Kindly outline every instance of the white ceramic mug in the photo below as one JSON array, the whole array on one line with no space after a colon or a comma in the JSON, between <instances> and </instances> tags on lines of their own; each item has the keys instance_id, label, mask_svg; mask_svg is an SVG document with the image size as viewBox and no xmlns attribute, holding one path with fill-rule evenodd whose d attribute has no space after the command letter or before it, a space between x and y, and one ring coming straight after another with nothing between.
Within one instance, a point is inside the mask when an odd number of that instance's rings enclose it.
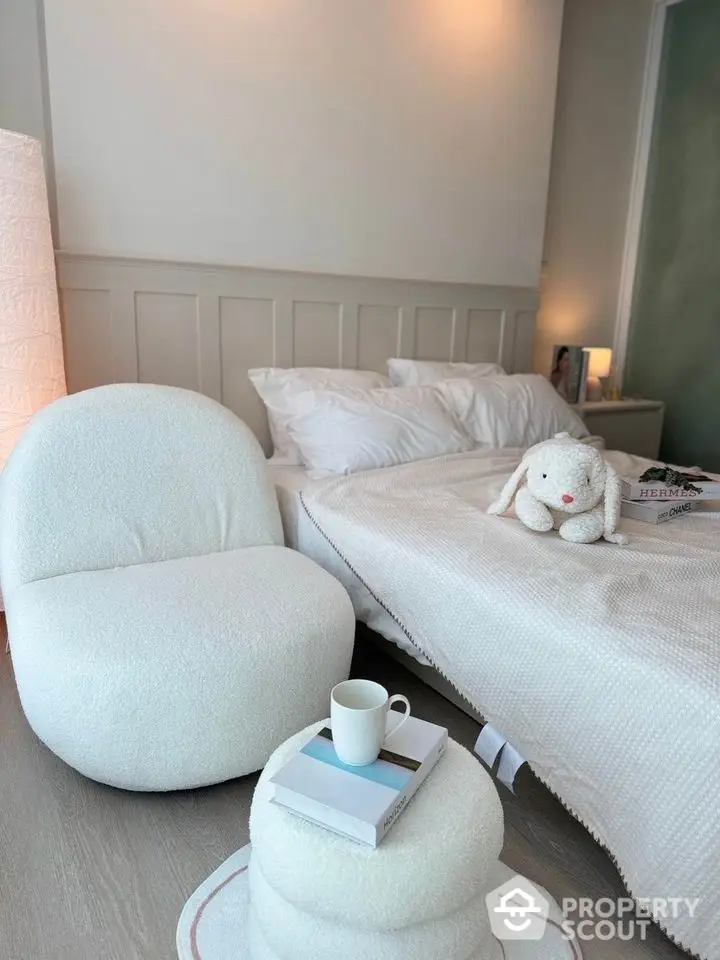
<instances>
[{"instance_id":1,"label":"white ceramic mug","mask_svg":"<svg viewBox=\"0 0 720 960\"><path fill-rule=\"evenodd\" d=\"M377 760L384 741L395 734L411 715L410 703L405 696L397 694L390 697L387 690L380 684L365 679L351 679L338 684L331 690L331 724L333 741L338 758L345 764L359 766L370 764ZM404 714L390 731L386 732L389 710L395 702L403 702L406 708Z\"/></svg>"}]
</instances>

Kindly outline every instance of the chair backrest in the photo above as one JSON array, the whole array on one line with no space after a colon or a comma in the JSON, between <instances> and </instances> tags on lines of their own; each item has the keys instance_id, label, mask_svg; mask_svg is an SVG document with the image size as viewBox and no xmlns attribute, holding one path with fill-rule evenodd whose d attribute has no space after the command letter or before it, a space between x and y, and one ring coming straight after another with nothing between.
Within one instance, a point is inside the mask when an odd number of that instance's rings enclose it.
<instances>
[{"instance_id":1,"label":"chair backrest","mask_svg":"<svg viewBox=\"0 0 720 960\"><path fill-rule=\"evenodd\" d=\"M17 585L62 574L146 563L258 545L283 544L282 526L276 496L261 447L249 428L225 407L199 394L176 388L150 385L124 384L100 387L63 398L40 412L24 433L0 477L0 572L6 601Z\"/></svg>"}]
</instances>

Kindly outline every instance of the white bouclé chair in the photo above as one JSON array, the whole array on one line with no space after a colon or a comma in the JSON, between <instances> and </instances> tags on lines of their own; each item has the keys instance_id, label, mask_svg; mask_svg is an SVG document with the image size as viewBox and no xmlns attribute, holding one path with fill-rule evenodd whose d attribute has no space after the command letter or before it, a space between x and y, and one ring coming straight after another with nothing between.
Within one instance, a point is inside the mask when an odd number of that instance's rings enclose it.
<instances>
[{"instance_id":1,"label":"white boucl\u00e9 chair","mask_svg":"<svg viewBox=\"0 0 720 960\"><path fill-rule=\"evenodd\" d=\"M0 569L16 683L26 717L39 738L66 762L90 778L130 790L166 790L197 787L247 774L262 767L272 751L293 732L327 715L330 689L348 675L354 635L354 610L342 585L303 555L284 547L278 506L262 450L249 429L228 410L204 396L175 388L144 385L113 385L79 393L56 402L36 416L10 458L0 483Z\"/></svg>"}]
</instances>

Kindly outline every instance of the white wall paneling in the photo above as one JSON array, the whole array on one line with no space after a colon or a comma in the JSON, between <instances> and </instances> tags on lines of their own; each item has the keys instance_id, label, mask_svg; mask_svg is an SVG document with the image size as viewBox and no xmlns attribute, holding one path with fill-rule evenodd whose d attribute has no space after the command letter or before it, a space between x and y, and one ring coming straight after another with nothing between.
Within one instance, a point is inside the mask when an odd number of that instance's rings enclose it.
<instances>
[{"instance_id":1,"label":"white wall paneling","mask_svg":"<svg viewBox=\"0 0 720 960\"><path fill-rule=\"evenodd\" d=\"M267 426L263 408L247 379L247 369L256 366L347 366L386 371L386 358L396 355L441 360L500 361L509 372L531 371L538 294L531 288L414 282L132 260L60 254L58 258L68 385L72 391L112 382L160 382L198 390L226 404L251 425L268 449Z\"/></svg>"}]
</instances>

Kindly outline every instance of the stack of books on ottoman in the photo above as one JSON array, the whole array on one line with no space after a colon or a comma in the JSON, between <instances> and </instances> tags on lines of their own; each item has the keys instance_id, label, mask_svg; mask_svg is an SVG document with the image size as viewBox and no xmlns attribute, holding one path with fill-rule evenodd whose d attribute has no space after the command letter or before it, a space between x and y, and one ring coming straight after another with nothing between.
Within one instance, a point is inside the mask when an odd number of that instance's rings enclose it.
<instances>
[{"instance_id":1,"label":"stack of books on ottoman","mask_svg":"<svg viewBox=\"0 0 720 960\"><path fill-rule=\"evenodd\" d=\"M350 766L340 761L335 750L330 729L324 728L277 772L270 781L274 788L273 801L303 818L356 841L376 848L446 750L448 737L446 729L410 715L403 726L391 739L393 749L381 749L378 760L362 766Z\"/></svg>"},{"instance_id":2,"label":"stack of books on ottoman","mask_svg":"<svg viewBox=\"0 0 720 960\"><path fill-rule=\"evenodd\" d=\"M699 472L690 471L680 472L668 466L650 468L637 479L622 479L622 504L621 515L630 519L635 519L657 524L694 511L702 500L720 500L720 481L714 480Z\"/></svg>"}]
</instances>

